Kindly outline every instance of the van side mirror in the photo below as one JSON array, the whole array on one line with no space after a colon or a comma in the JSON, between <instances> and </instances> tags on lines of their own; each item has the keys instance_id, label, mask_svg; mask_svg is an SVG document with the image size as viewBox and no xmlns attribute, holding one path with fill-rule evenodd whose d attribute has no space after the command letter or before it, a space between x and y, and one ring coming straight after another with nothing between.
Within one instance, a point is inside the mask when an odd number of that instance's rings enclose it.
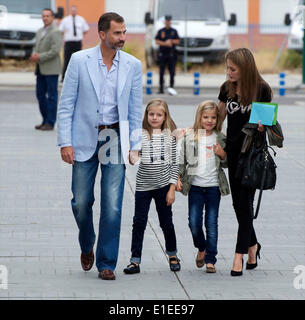
<instances>
[{"instance_id":1,"label":"van side mirror","mask_svg":"<svg viewBox=\"0 0 305 320\"><path fill-rule=\"evenodd\" d=\"M57 9L57 13L55 14L55 18L58 19L62 19L64 15L64 8L62 7L58 7Z\"/></svg>"},{"instance_id":2,"label":"van side mirror","mask_svg":"<svg viewBox=\"0 0 305 320\"><path fill-rule=\"evenodd\" d=\"M237 18L235 13L231 13L230 18L230 20L228 20L228 25L231 26L235 26L237 22Z\"/></svg>"},{"instance_id":3,"label":"van side mirror","mask_svg":"<svg viewBox=\"0 0 305 320\"><path fill-rule=\"evenodd\" d=\"M230 21L229 19L228 22L229 26L235 26L237 22L237 18L235 13L231 13L230 17Z\"/></svg>"},{"instance_id":4,"label":"van side mirror","mask_svg":"<svg viewBox=\"0 0 305 320\"><path fill-rule=\"evenodd\" d=\"M146 25L153 24L154 20L151 18L151 14L150 12L146 12L145 15L145 16L144 20Z\"/></svg>"},{"instance_id":5,"label":"van side mirror","mask_svg":"<svg viewBox=\"0 0 305 320\"><path fill-rule=\"evenodd\" d=\"M287 26L291 25L291 21L292 23L290 16L290 14L288 13L285 15L284 24Z\"/></svg>"}]
</instances>

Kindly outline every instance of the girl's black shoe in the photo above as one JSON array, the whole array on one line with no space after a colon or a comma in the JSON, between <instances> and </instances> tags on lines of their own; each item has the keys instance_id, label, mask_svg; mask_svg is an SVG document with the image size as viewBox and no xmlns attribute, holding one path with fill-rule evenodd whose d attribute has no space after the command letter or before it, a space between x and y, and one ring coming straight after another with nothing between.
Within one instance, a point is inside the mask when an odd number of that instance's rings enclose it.
<instances>
[{"instance_id":1,"label":"girl's black shoe","mask_svg":"<svg viewBox=\"0 0 305 320\"><path fill-rule=\"evenodd\" d=\"M231 276L242 276L243 272L241 269L241 271L237 271L231 270ZM243 268L243 258L242 260L242 270Z\"/></svg>"},{"instance_id":2,"label":"girl's black shoe","mask_svg":"<svg viewBox=\"0 0 305 320\"><path fill-rule=\"evenodd\" d=\"M133 263L132 263L127 266L128 267L123 270L125 274L133 274L140 273L140 268L139 264Z\"/></svg>"},{"instance_id":3,"label":"girl's black shoe","mask_svg":"<svg viewBox=\"0 0 305 320\"><path fill-rule=\"evenodd\" d=\"M179 262L181 261L176 257L170 257L169 260L170 270L175 272L176 271L180 271L181 267ZM174 262L176 263L173 263Z\"/></svg>"},{"instance_id":4,"label":"girl's black shoe","mask_svg":"<svg viewBox=\"0 0 305 320\"><path fill-rule=\"evenodd\" d=\"M257 261L258 257L260 260L260 255L261 245L258 243L257 242L258 247L257 245L256 259L256 263L252 264L249 264L247 261L246 265L246 269L248 270L251 270L257 267Z\"/></svg>"}]
</instances>

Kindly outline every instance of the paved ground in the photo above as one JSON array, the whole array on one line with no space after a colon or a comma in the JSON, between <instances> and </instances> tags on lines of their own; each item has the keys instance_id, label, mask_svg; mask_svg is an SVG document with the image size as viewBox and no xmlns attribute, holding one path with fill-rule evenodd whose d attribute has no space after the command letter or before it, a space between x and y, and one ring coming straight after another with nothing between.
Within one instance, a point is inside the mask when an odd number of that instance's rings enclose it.
<instances>
[{"instance_id":1,"label":"paved ground","mask_svg":"<svg viewBox=\"0 0 305 320\"><path fill-rule=\"evenodd\" d=\"M136 168L128 167L124 200L121 241L116 281L103 281L98 279L95 267L88 274L81 270L79 259L80 254L77 238L77 228L70 207L71 167L61 161L56 143L56 132L41 132L33 129L40 119L33 91L9 91L2 89L0 95L0 263L8 269L8 289L0 289L0 299L117 299L121 300L166 299L220 299L292 299L305 300L305 289L294 289L294 268L298 265L305 265L305 220L304 216L305 200L304 170L305 166L304 130L305 102L304 95L290 96L291 102L281 101L279 112L279 118L285 134L285 147L279 150L276 159L278 167L278 183L275 191L265 191L259 217L255 224L259 241L263 244L258 269L251 271L244 270L244 277L234 278L230 276L236 239L237 223L232 209L230 197L224 197L221 202L219 224L219 250L216 274L206 274L203 269L197 269L194 260L196 254L187 224L187 198L177 192L173 211L182 270L175 274L170 272L164 250L164 242L153 204L145 237L141 274L129 276L123 274L122 269L129 263L132 219L134 207L134 188ZM179 127L192 125L196 105L194 97L187 93L171 101L170 110ZM98 221L99 187L96 183L96 199L94 216L96 228ZM203 100L208 96L204 95L197 98ZM216 91L210 93L213 97L217 95Z\"/></svg>"}]
</instances>

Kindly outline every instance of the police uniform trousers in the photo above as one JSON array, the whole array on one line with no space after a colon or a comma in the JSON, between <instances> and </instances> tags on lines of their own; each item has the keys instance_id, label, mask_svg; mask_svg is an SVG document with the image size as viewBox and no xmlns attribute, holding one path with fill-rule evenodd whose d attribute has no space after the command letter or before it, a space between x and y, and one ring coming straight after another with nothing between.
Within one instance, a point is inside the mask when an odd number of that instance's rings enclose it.
<instances>
[{"instance_id":1,"label":"police uniform trousers","mask_svg":"<svg viewBox=\"0 0 305 320\"><path fill-rule=\"evenodd\" d=\"M159 53L159 65L160 71L159 75L160 77L159 79L160 89L163 89L164 81L164 75L166 67L167 66L169 71L170 77L170 87L174 87L174 80L177 57L176 54L165 54Z\"/></svg>"}]
</instances>

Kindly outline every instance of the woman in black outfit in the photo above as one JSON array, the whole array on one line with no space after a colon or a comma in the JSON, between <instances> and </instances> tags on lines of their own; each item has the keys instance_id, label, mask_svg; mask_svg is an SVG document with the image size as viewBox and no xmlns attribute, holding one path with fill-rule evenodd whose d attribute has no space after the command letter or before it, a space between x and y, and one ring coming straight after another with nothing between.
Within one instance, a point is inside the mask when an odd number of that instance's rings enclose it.
<instances>
[{"instance_id":1,"label":"woman in black outfit","mask_svg":"<svg viewBox=\"0 0 305 320\"><path fill-rule=\"evenodd\" d=\"M223 121L227 115L227 141L226 150L227 154L229 179L233 204L238 222L238 232L235 253L231 275L236 276L242 275L243 263L243 255L248 253L247 269L254 269L257 265L257 258L259 255L261 247L257 240L255 231L253 225L253 205L255 190L242 186L240 180L235 177L236 168L243 141L245 135L242 131L243 126L249 121L252 102L270 102L272 99L272 91L269 85L263 80L258 71L251 51L245 48L241 48L228 52L226 56L227 74L227 81L221 86L219 96L219 106ZM260 135L264 131L264 127L259 124L257 134Z\"/></svg>"}]
</instances>

